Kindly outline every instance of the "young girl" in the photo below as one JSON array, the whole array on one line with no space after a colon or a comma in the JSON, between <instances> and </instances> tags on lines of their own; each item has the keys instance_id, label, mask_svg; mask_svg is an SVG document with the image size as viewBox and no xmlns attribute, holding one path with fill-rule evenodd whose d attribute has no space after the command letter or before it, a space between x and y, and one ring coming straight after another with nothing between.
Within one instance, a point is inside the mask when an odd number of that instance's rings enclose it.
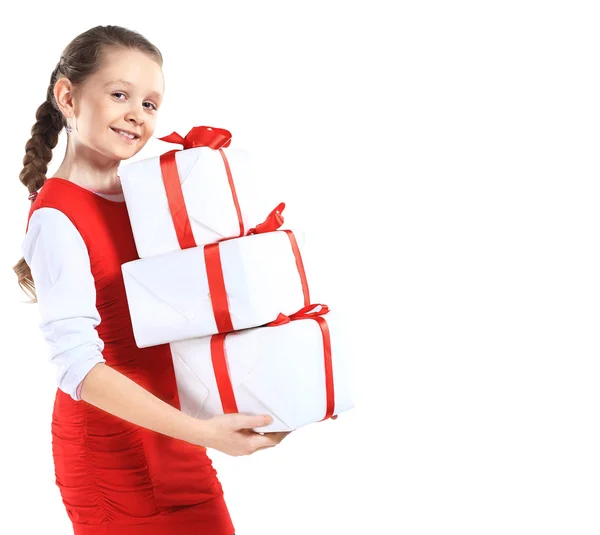
<instances>
[{"instance_id":1,"label":"young girl","mask_svg":"<svg viewBox=\"0 0 600 535\"><path fill-rule=\"evenodd\" d=\"M51 77L45 102L39 106L19 178L30 192L31 206L23 248L23 257L15 267L20 285L39 305L42 331L56 367L58 387L52 417L52 448L57 484L76 535L232 535L234 531L221 486L205 448L210 447L230 455L246 455L278 444L286 433L258 434L251 429L270 423L271 417L228 414L203 421L181 413L169 345L140 349L135 346L120 265L138 258L117 172L120 162L138 154L153 134L164 90L161 52L138 33L116 26L97 26L81 34L66 47ZM62 127L68 134L65 157L53 178L44 176Z\"/></svg>"}]
</instances>

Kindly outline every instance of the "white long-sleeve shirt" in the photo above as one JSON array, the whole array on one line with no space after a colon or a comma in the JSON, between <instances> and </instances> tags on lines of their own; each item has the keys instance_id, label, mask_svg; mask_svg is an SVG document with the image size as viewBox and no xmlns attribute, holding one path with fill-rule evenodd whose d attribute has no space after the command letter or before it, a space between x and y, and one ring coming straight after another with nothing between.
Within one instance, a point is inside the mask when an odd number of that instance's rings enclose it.
<instances>
[{"instance_id":1,"label":"white long-sleeve shirt","mask_svg":"<svg viewBox=\"0 0 600 535\"><path fill-rule=\"evenodd\" d=\"M83 379L96 364L105 362L102 353L104 345L96 329L101 320L96 304L96 291L87 248L79 232L67 216L57 209L43 207L35 210L30 219L28 230L22 244L22 253L31 270L36 290L41 321L39 325L49 349L49 358L55 367L58 387L77 401L81 399L80 390ZM111 195L96 193L106 198L124 202L123 194Z\"/></svg>"}]
</instances>

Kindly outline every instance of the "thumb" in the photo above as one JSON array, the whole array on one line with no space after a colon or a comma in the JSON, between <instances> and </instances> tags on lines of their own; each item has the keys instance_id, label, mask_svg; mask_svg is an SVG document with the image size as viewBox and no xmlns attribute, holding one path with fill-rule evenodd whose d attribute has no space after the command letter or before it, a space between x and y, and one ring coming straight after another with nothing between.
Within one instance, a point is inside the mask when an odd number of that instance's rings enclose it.
<instances>
[{"instance_id":1,"label":"thumb","mask_svg":"<svg viewBox=\"0 0 600 535\"><path fill-rule=\"evenodd\" d=\"M238 419L237 424L240 429L245 428L252 428L265 426L269 424L273 421L272 417L268 415L244 415L240 414Z\"/></svg>"}]
</instances>

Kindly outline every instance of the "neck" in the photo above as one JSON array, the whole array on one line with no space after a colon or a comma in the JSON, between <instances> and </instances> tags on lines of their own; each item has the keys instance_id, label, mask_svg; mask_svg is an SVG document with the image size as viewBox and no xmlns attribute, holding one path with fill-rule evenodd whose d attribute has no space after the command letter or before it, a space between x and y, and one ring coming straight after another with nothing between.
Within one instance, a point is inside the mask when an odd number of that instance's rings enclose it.
<instances>
[{"instance_id":1,"label":"neck","mask_svg":"<svg viewBox=\"0 0 600 535\"><path fill-rule=\"evenodd\" d=\"M89 190L100 193L118 193L122 192L118 171L120 160L109 160L86 147L81 145L76 149L71 142L69 143L64 160L54 174L54 176L71 181Z\"/></svg>"}]
</instances>

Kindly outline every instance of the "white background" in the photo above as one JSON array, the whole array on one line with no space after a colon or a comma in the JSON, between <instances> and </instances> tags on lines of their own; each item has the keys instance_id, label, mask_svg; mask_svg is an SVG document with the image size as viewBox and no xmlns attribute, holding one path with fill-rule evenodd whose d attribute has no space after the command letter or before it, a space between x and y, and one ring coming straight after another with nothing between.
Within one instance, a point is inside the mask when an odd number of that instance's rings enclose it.
<instances>
[{"instance_id":1,"label":"white background","mask_svg":"<svg viewBox=\"0 0 600 535\"><path fill-rule=\"evenodd\" d=\"M120 3L98 3L86 14L74 5L16 3L2 17L1 151L2 159L0 306L2 333L0 472L2 534L69 534L71 528L54 481L50 444L50 421L56 385L39 330L36 306L26 305L11 268L19 258L29 201L18 178L35 111L45 98L50 75L63 49L74 36L97 24L119 24L142 33L163 51L166 91L155 137L201 125L224 127L233 132L233 144L251 151L257 174L269 191L264 202L286 200L287 223L307 230L312 256L314 290L322 299L349 314L358 362L356 408L338 419L298 429L277 448L248 457L233 458L211 451L239 535L352 534L438 535L443 534L596 534L600 533L599 347L600 301L599 208L599 20L593 1L322 2L260 2ZM154 156L176 147L153 139L135 158ZM66 143L63 131L47 175L59 167Z\"/></svg>"}]
</instances>

